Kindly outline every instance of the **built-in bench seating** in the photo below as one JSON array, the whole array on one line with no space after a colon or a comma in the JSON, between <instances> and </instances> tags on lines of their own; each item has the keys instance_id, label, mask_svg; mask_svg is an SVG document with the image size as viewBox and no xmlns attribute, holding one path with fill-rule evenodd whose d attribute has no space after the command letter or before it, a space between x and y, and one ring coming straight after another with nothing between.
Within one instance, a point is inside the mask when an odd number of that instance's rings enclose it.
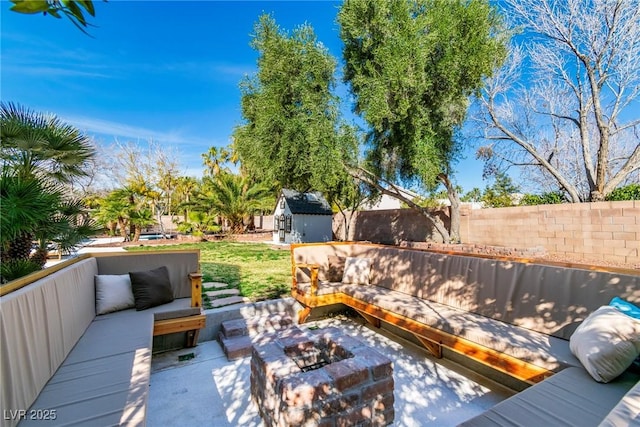
<instances>
[{"instance_id":1,"label":"built-in bench seating","mask_svg":"<svg viewBox=\"0 0 640 427\"><path fill-rule=\"evenodd\" d=\"M565 368L577 368L595 389L608 387L616 402L638 381L638 376L627 374L609 384L597 384L582 367L581 363L570 351L569 339L581 322L591 313L617 296L636 304L640 303L640 273L630 270L580 267L566 264L543 264L526 261L411 249L363 243L292 244L293 296L305 307L299 314L299 321L303 323L313 308L335 304L343 304L354 309L375 326L386 322L411 333L435 356L441 357L443 348L462 354L528 384L538 384L524 393L546 392L553 384L571 376L571 369L564 373ZM368 260L366 279L343 280L345 260L350 259ZM544 380L561 371L563 375L548 383ZM601 420L606 414L596 413Z\"/></svg>"},{"instance_id":2,"label":"built-in bench seating","mask_svg":"<svg viewBox=\"0 0 640 427\"><path fill-rule=\"evenodd\" d=\"M86 254L3 286L0 304L0 339L2 391L1 395L3 426L24 425L145 425L146 405L149 386L153 335L185 332L185 345L192 346L197 342L198 332L205 324L206 317L201 310L201 275L199 271L199 251L144 251L146 252ZM141 311L129 309L96 316L95 275L121 275L133 272L152 270L163 266L167 267L174 298L172 302Z\"/></svg>"}]
</instances>

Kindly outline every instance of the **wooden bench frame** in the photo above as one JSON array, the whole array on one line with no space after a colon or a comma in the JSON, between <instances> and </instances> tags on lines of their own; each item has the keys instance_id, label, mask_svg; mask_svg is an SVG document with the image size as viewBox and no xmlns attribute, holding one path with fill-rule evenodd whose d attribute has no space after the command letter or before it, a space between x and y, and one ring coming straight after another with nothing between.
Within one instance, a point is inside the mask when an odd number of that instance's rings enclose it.
<instances>
[{"instance_id":1,"label":"wooden bench frame","mask_svg":"<svg viewBox=\"0 0 640 427\"><path fill-rule=\"evenodd\" d=\"M189 277L191 284L191 308L200 307L200 314L163 320L159 320L154 322L153 336L159 336L173 333L186 332L186 347L190 348L196 346L200 330L206 326L206 316L202 310L202 273L189 273Z\"/></svg>"},{"instance_id":2,"label":"wooden bench frame","mask_svg":"<svg viewBox=\"0 0 640 427\"><path fill-rule=\"evenodd\" d=\"M319 268L319 264L295 263L292 249L292 296L305 307L298 314L298 323L304 323L310 314L313 308L337 304L343 304L354 309L375 327L381 327L381 320L413 334L424 347L433 355L438 358L442 358L442 346L527 383L534 384L552 376L554 372L489 348L463 338L429 326L402 315L363 301L341 292L327 295L317 295ZM298 290L296 275L298 269L308 269L311 280L309 295Z\"/></svg>"}]
</instances>

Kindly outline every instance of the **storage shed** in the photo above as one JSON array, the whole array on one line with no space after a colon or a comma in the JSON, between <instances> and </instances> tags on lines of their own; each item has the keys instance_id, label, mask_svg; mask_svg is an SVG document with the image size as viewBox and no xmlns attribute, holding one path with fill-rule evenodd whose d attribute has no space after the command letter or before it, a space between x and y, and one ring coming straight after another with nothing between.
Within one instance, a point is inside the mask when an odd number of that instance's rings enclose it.
<instances>
[{"instance_id":1,"label":"storage shed","mask_svg":"<svg viewBox=\"0 0 640 427\"><path fill-rule=\"evenodd\" d=\"M277 202L274 212L274 226L273 239L274 243L303 243L332 241L332 217L333 213L331 207L324 197L318 192L301 193L293 190L283 189Z\"/></svg>"}]
</instances>

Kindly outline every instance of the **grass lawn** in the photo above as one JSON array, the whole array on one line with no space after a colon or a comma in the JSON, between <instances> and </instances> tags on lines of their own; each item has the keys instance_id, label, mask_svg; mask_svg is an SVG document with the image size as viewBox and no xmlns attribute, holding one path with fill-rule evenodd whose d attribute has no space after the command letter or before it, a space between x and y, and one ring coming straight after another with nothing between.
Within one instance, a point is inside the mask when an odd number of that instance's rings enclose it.
<instances>
[{"instance_id":1,"label":"grass lawn","mask_svg":"<svg viewBox=\"0 0 640 427\"><path fill-rule=\"evenodd\" d=\"M291 273L290 251L284 250L272 249L269 245L261 243L222 242L214 242L192 243L175 245L130 247L126 250L160 250L197 249L201 251L200 259L203 281L225 282L231 287L237 287L243 296L247 297L254 301L277 298L290 293Z\"/></svg>"}]
</instances>

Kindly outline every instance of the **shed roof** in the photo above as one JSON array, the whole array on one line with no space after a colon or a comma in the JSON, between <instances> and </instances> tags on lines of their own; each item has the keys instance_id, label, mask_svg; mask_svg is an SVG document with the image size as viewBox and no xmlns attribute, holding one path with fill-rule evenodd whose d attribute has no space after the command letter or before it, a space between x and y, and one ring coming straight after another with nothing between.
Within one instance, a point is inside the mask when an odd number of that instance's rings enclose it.
<instances>
[{"instance_id":1,"label":"shed roof","mask_svg":"<svg viewBox=\"0 0 640 427\"><path fill-rule=\"evenodd\" d=\"M283 189L282 194L285 198L287 204L292 214L326 215L332 215L333 213L330 205L322 195L320 192L311 192L303 193L293 190L287 189Z\"/></svg>"}]
</instances>

